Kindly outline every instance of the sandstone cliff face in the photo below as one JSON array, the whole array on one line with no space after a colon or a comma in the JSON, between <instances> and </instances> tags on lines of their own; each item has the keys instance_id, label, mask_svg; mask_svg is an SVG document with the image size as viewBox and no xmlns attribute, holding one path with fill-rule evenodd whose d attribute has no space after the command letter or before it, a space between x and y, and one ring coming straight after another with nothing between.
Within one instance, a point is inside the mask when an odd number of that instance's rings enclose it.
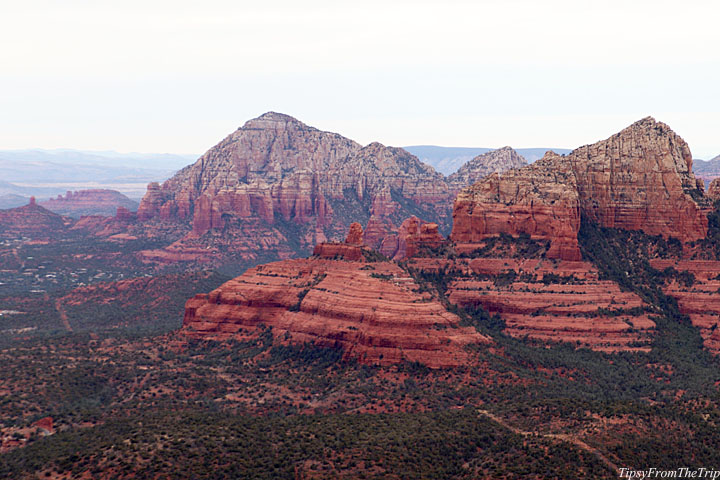
<instances>
[{"instance_id":1,"label":"sandstone cliff face","mask_svg":"<svg viewBox=\"0 0 720 480\"><path fill-rule=\"evenodd\" d=\"M665 124L648 117L637 122L606 140L574 150L567 158L576 177L582 212L589 220L606 227L640 230L653 235L673 236L685 242L704 238L707 232L707 219L701 199L703 195L692 172L692 158L688 144Z\"/></svg>"},{"instance_id":2,"label":"sandstone cliff face","mask_svg":"<svg viewBox=\"0 0 720 480\"><path fill-rule=\"evenodd\" d=\"M645 231L649 234L671 236L686 242L703 238L707 233L706 197L692 173L692 159L687 144L666 125L647 117L604 141L577 149L563 158L550 152L541 160L525 168L491 176L460 193L455 201L452 240L461 244L471 244L489 236L504 233L515 235L525 233L534 238L548 239L552 242L548 257L569 260L579 260L577 237L581 216L602 226Z\"/></svg>"},{"instance_id":3,"label":"sandstone cliff face","mask_svg":"<svg viewBox=\"0 0 720 480\"><path fill-rule=\"evenodd\" d=\"M24 206L6 210L0 210L0 236L5 237L27 236L36 239L40 239L51 238L67 230L72 223L71 219L63 217L44 208L36 203L35 197L31 197L29 204Z\"/></svg>"},{"instance_id":4,"label":"sandstone cliff face","mask_svg":"<svg viewBox=\"0 0 720 480\"><path fill-rule=\"evenodd\" d=\"M344 243L336 242L326 242L316 245L313 251L313 256L326 259L342 259L352 261L362 261L367 250L363 243L363 230L361 225L354 221L350 226L349 232Z\"/></svg>"},{"instance_id":5,"label":"sandstone cliff face","mask_svg":"<svg viewBox=\"0 0 720 480\"><path fill-rule=\"evenodd\" d=\"M290 250L296 254L307 252L314 244L343 235L351 221L365 221L371 218L378 224L377 235L381 236L411 214L418 212L449 230L451 196L443 177L404 150L373 143L365 147L339 135L318 130L283 114L269 113L247 123L205 154L194 164L182 170L162 185L151 184L138 210L138 219L145 221L185 222L192 224L192 235L181 242L191 248L201 248L208 243L204 240L207 233L221 232L239 242L226 243L225 247L237 252L257 250L267 243L271 252L277 252L272 242L260 242L260 238L273 237L281 243L290 240Z\"/></svg>"},{"instance_id":6,"label":"sandstone cliff face","mask_svg":"<svg viewBox=\"0 0 720 480\"><path fill-rule=\"evenodd\" d=\"M567 168L567 163L564 158L548 152L544 158L525 168L494 174L462 191L455 200L453 217L454 221L451 239L462 249L473 249L464 245L477 243L485 238L502 233L514 235L525 233L536 239L547 239L552 242L547 256L573 261L581 259L577 237L580 225L580 202L575 177Z\"/></svg>"},{"instance_id":7,"label":"sandstone cliff face","mask_svg":"<svg viewBox=\"0 0 720 480\"><path fill-rule=\"evenodd\" d=\"M356 358L365 363L387 365L405 360L420 362L432 368L457 366L470 362L470 355L464 347L469 344L486 344L491 341L470 327L460 327L458 318L426 293L419 295L417 285L407 273L391 262L363 262L313 258L284 261L258 266L206 295L198 295L187 302L182 331L188 335L209 338L247 338L257 334L260 325L270 326L276 339L296 343L313 342L317 345L344 348L346 357Z\"/></svg>"},{"instance_id":8,"label":"sandstone cliff face","mask_svg":"<svg viewBox=\"0 0 720 480\"><path fill-rule=\"evenodd\" d=\"M512 169L520 168L527 166L528 162L511 147L507 146L502 148L485 153L478 156L462 166L458 171L450 175L447 179L452 190L456 193L460 191L464 188L472 185L487 176L493 173L502 173Z\"/></svg>"},{"instance_id":9,"label":"sandstone cliff face","mask_svg":"<svg viewBox=\"0 0 720 480\"><path fill-rule=\"evenodd\" d=\"M387 235L383 240L379 250L382 254L394 260L400 260L415 256L423 249L437 249L447 242L439 233L437 224L426 222L413 216L405 220L396 234Z\"/></svg>"},{"instance_id":10,"label":"sandstone cliff face","mask_svg":"<svg viewBox=\"0 0 720 480\"><path fill-rule=\"evenodd\" d=\"M138 204L121 193L113 190L100 189L70 192L69 190L65 196L60 195L56 198L41 202L40 205L56 213L76 218L89 215L102 215L108 217L114 216L118 208L121 207L129 211L133 211L138 208Z\"/></svg>"}]
</instances>

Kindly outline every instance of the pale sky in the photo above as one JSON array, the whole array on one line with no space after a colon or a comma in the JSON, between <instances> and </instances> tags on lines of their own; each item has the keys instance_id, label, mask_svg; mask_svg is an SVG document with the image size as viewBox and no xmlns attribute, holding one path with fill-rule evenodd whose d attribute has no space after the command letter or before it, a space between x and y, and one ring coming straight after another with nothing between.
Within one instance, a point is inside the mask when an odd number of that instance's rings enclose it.
<instances>
[{"instance_id":1,"label":"pale sky","mask_svg":"<svg viewBox=\"0 0 720 480\"><path fill-rule=\"evenodd\" d=\"M315 127L340 133L364 144L375 141L394 146L421 144L486 147L575 147L605 138L648 114L668 124L688 142L696 159L720 155L720 1L600 1L566 0L438 1L204 1L0 0L0 149L63 148L151 152L202 153L245 122L269 110L287 113Z\"/></svg>"}]
</instances>

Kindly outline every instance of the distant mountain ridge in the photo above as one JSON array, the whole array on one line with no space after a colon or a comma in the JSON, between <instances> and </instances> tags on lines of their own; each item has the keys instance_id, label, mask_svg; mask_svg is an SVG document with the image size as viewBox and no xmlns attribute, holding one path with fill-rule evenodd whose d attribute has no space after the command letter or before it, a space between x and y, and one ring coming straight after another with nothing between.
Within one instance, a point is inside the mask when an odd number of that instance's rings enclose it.
<instances>
[{"instance_id":1,"label":"distant mountain ridge","mask_svg":"<svg viewBox=\"0 0 720 480\"><path fill-rule=\"evenodd\" d=\"M475 147L448 147L428 145L418 145L401 147L417 157L423 162L431 166L437 171L443 175L448 176L456 172L465 164L476 157L494 150L493 148ZM541 158L547 151L551 150L561 155L570 153L571 149L557 148L516 148L515 151L526 159L529 164Z\"/></svg>"},{"instance_id":2,"label":"distant mountain ridge","mask_svg":"<svg viewBox=\"0 0 720 480\"><path fill-rule=\"evenodd\" d=\"M4 181L0 185L0 195L33 195L39 198L46 198L74 190L93 188L110 188L136 198L142 195L148 182L165 180L188 163L196 159L197 155L156 154L104 152L96 152L66 149L58 150L33 150L0 150L0 178Z\"/></svg>"},{"instance_id":3,"label":"distant mountain ridge","mask_svg":"<svg viewBox=\"0 0 720 480\"><path fill-rule=\"evenodd\" d=\"M100 215L108 217L115 216L119 207L125 208L128 212L137 211L138 203L130 199L126 196L114 190L100 189L95 190L85 190L72 192L68 191L65 195L61 195L39 203L43 207L58 214L76 218L89 215Z\"/></svg>"},{"instance_id":4,"label":"distant mountain ridge","mask_svg":"<svg viewBox=\"0 0 720 480\"><path fill-rule=\"evenodd\" d=\"M707 185L712 180L720 177L720 155L717 156L707 161L698 159L693 159L693 170L696 176L703 179Z\"/></svg>"}]
</instances>

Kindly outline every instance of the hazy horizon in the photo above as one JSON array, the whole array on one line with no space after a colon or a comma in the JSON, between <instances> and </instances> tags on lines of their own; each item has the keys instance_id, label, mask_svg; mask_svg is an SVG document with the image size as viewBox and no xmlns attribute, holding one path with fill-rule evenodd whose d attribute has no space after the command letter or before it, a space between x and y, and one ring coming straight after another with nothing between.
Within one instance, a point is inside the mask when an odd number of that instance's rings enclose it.
<instances>
[{"instance_id":1,"label":"hazy horizon","mask_svg":"<svg viewBox=\"0 0 720 480\"><path fill-rule=\"evenodd\" d=\"M60 3L45 1L4 5L0 19L0 39L12 47L0 51L0 109L0 149L58 149L130 152L204 152L248 120L271 110L286 113L322 130L336 132L364 144L377 141L387 145L492 146L512 145L516 149L558 144L570 149L596 142L649 115L669 125L688 142L695 157L708 159L720 154L717 121L720 105L715 83L720 73L720 34L715 24L720 5L709 1L672 2L656 1L586 3L563 0L532 2L526 0L471 2L367 2L359 3L271 1L261 5L217 0L202 3L171 1L88 2L76 0Z\"/></svg>"}]
</instances>

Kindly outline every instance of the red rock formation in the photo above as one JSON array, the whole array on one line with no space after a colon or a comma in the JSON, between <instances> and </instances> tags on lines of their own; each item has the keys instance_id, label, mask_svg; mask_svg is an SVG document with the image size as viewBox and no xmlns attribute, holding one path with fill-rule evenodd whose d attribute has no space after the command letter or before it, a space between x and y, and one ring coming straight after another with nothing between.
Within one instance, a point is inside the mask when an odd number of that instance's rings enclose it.
<instances>
[{"instance_id":1,"label":"red rock formation","mask_svg":"<svg viewBox=\"0 0 720 480\"><path fill-rule=\"evenodd\" d=\"M648 316L637 308L646 306L636 294L621 291L616 283L609 281L600 281L597 269L587 262L552 261L544 259L483 258L456 260L417 258L409 260L412 267L427 271L445 270L458 272L445 293L450 302L471 310L479 305L493 314L498 314L506 324L505 332L515 337L557 342L567 342L601 351L648 351L655 324Z\"/></svg>"},{"instance_id":2,"label":"red rock formation","mask_svg":"<svg viewBox=\"0 0 720 480\"><path fill-rule=\"evenodd\" d=\"M358 222L353 222L350 226L349 231L344 243L330 242L324 242L316 245L313 252L313 256L326 259L342 259L350 261L362 261L364 258L364 253L367 249L363 246L363 232L362 227Z\"/></svg>"},{"instance_id":3,"label":"red rock formation","mask_svg":"<svg viewBox=\"0 0 720 480\"><path fill-rule=\"evenodd\" d=\"M265 243L269 248L264 254L279 253L272 242L261 242L257 239L274 236L281 243L287 238L293 237L292 248L295 255L306 252L317 243L329 238L338 238L352 221L372 216L383 228L376 233L380 240L414 210L446 227L450 220L450 194L443 177L402 149L387 147L374 143L364 147L337 134L319 131L285 115L268 113L247 123L205 154L194 164L182 170L162 185L150 184L138 211L138 218L145 222L192 222L192 235L185 238L181 244L199 248L207 245L207 232L221 232L231 239L220 249L243 255L246 250L256 255L264 251L257 247Z\"/></svg>"},{"instance_id":4,"label":"red rock formation","mask_svg":"<svg viewBox=\"0 0 720 480\"><path fill-rule=\"evenodd\" d=\"M606 227L641 230L649 234L671 236L687 241L703 238L707 233L706 200L692 173L692 159L687 144L664 124L647 117L604 141L582 147L563 157L550 152L541 160L530 166L500 174L494 174L461 192L455 201L452 240L459 244L471 244L500 232L514 235L525 233L534 238L551 240L550 258L576 260L580 258L577 239L581 216Z\"/></svg>"},{"instance_id":5,"label":"red rock formation","mask_svg":"<svg viewBox=\"0 0 720 480\"><path fill-rule=\"evenodd\" d=\"M404 360L421 362L432 368L458 366L472 361L465 345L489 343L489 339L479 334L472 328L459 326L459 318L447 311L427 294L419 294L417 286L411 277L396 265L389 262L363 263L314 258L279 262L258 266L206 295L198 295L187 302L182 330L188 335L209 338L245 338L256 334L259 325L270 326L275 337L297 343L313 342L317 345L344 348L346 357L356 358L365 363L386 365Z\"/></svg>"},{"instance_id":6,"label":"red rock formation","mask_svg":"<svg viewBox=\"0 0 720 480\"><path fill-rule=\"evenodd\" d=\"M348 234L345 240L345 243L355 245L363 245L363 230L361 225L357 222L353 222L350 226Z\"/></svg>"},{"instance_id":7,"label":"red rock formation","mask_svg":"<svg viewBox=\"0 0 720 480\"><path fill-rule=\"evenodd\" d=\"M713 201L720 200L720 178L715 178L717 179L712 180L708 188L707 197Z\"/></svg>"},{"instance_id":8,"label":"red rock formation","mask_svg":"<svg viewBox=\"0 0 720 480\"><path fill-rule=\"evenodd\" d=\"M8 237L25 236L36 239L46 239L54 237L66 231L72 223L71 219L63 217L44 208L36 203L35 197L31 197L28 205L6 210L0 210L0 236Z\"/></svg>"},{"instance_id":9,"label":"red rock formation","mask_svg":"<svg viewBox=\"0 0 720 480\"><path fill-rule=\"evenodd\" d=\"M164 203L164 198L162 192L161 192L159 183L155 182L148 183L147 191L140 204L137 211L139 220L147 220L156 216L160 216L161 210Z\"/></svg>"},{"instance_id":10,"label":"red rock formation","mask_svg":"<svg viewBox=\"0 0 720 480\"><path fill-rule=\"evenodd\" d=\"M484 239L502 233L513 235L527 233L534 239L546 239L552 241L547 257L573 261L581 259L577 237L580 225L580 214L578 194L574 175L567 170L564 158L548 153L544 158L527 167L499 174L495 173L461 192L455 200L453 217L454 221L451 239L463 249L473 249L462 244L475 244Z\"/></svg>"},{"instance_id":11,"label":"red rock formation","mask_svg":"<svg viewBox=\"0 0 720 480\"><path fill-rule=\"evenodd\" d=\"M116 210L115 219L120 222L130 222L135 221L136 215L125 207L119 206Z\"/></svg>"},{"instance_id":12,"label":"red rock formation","mask_svg":"<svg viewBox=\"0 0 720 480\"><path fill-rule=\"evenodd\" d=\"M574 150L567 158L576 177L581 208L584 216L602 226L632 230L641 230L652 235L674 236L684 242L704 238L707 232L707 218L701 201L702 195L692 171L692 158L688 144L666 125L648 116L606 140Z\"/></svg>"},{"instance_id":13,"label":"red rock formation","mask_svg":"<svg viewBox=\"0 0 720 480\"><path fill-rule=\"evenodd\" d=\"M118 208L123 208L129 211L137 210L138 204L121 193L113 190L101 189L96 189L92 190L85 190L73 192L68 191L65 196L60 195L56 198L39 203L44 207L56 213L76 218L83 216L94 215L101 215L109 217L113 216Z\"/></svg>"},{"instance_id":14,"label":"red rock formation","mask_svg":"<svg viewBox=\"0 0 720 480\"><path fill-rule=\"evenodd\" d=\"M672 280L664 289L664 292L677 300L681 313L688 315L693 325L699 329L704 341L704 346L714 354L720 354L720 294L720 262L705 260L680 260L652 259L650 263L652 267L662 271L669 267L681 272L686 271L693 274L695 282L691 285L682 284Z\"/></svg>"},{"instance_id":15,"label":"red rock formation","mask_svg":"<svg viewBox=\"0 0 720 480\"><path fill-rule=\"evenodd\" d=\"M48 434L54 433L54 423L52 417L45 417L32 423L33 428L34 427L40 428Z\"/></svg>"},{"instance_id":16,"label":"red rock formation","mask_svg":"<svg viewBox=\"0 0 720 480\"><path fill-rule=\"evenodd\" d=\"M404 221L397 234L386 236L381 245L380 252L384 255L395 260L400 260L414 256L420 252L423 248L436 249L443 245L446 241L439 233L437 224L423 221L413 216Z\"/></svg>"}]
</instances>

